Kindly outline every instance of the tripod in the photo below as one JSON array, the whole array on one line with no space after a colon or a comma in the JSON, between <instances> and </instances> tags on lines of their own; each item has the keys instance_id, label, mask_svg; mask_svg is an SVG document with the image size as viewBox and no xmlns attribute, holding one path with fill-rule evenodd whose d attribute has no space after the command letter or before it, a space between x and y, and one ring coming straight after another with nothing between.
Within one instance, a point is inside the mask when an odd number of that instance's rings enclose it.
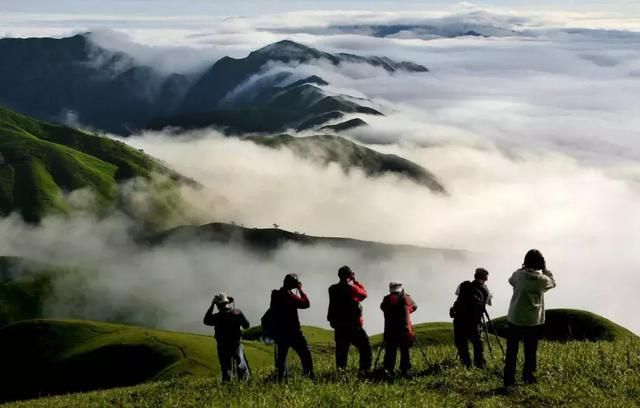
<instances>
[{"instance_id":1,"label":"tripod","mask_svg":"<svg viewBox=\"0 0 640 408\"><path fill-rule=\"evenodd\" d=\"M491 319L488 313L485 308L482 317L483 329L491 355L493 356L493 352L489 334L487 326L489 326L495 337L495 341L496 341L501 351L503 358L505 357L505 352L503 347L501 343ZM486 320L484 319L486 314Z\"/></svg>"},{"instance_id":2,"label":"tripod","mask_svg":"<svg viewBox=\"0 0 640 408\"><path fill-rule=\"evenodd\" d=\"M414 335L414 338L416 346L417 346L421 353L425 361L425 366L428 366L428 359L426 353L421 344L417 336L418 335Z\"/></svg>"}]
</instances>

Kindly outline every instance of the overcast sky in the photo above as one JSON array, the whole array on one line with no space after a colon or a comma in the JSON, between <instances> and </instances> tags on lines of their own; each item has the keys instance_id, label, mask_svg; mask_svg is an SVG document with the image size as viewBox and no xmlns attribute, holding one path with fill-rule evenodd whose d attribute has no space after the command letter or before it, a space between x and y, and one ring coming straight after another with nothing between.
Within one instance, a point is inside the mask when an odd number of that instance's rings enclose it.
<instances>
[{"instance_id":1,"label":"overcast sky","mask_svg":"<svg viewBox=\"0 0 640 408\"><path fill-rule=\"evenodd\" d=\"M31 0L0 0L0 8L5 11L12 11L38 13L107 13L119 15L128 15L132 13L147 15L164 15L187 14L206 12L216 15L249 15L298 10L338 9L379 10L419 9L445 9L459 5L461 1L431 0L405 0L401 2L388 0L247 0L232 2L201 0L191 0L187 2L164 0L59 0L53 1ZM511 0L478 0L471 2L483 7L495 7L532 10L543 9L570 11L604 11L624 13L640 7L636 0L566 0L562 1L552 0L521 1Z\"/></svg>"}]
</instances>

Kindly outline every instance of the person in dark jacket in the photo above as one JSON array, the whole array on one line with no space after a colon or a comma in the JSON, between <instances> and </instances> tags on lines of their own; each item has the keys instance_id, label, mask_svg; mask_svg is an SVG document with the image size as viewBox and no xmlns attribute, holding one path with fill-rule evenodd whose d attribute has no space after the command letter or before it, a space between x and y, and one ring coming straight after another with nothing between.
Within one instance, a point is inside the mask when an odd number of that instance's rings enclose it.
<instances>
[{"instance_id":1,"label":"person in dark jacket","mask_svg":"<svg viewBox=\"0 0 640 408\"><path fill-rule=\"evenodd\" d=\"M413 327L410 318L410 314L417 310L417 306L410 295L406 294L401 283L391 282L389 285L390 294L384 297L380 307L384 314L385 319L383 339L385 352L384 363L384 368L388 375L392 375L395 369L397 350L400 349L400 371L402 375L407 375L411 369L410 350L414 341Z\"/></svg>"},{"instance_id":2,"label":"person in dark jacket","mask_svg":"<svg viewBox=\"0 0 640 408\"><path fill-rule=\"evenodd\" d=\"M352 343L359 351L359 370L361 375L365 375L370 370L372 359L372 353L368 335L363 327L364 322L362 312L361 302L367 298L367 292L364 286L356 280L355 273L347 266L343 266L338 270L339 283L332 285L329 289L329 305L327 318L333 328L336 347L336 369L345 369L347 365L349 347Z\"/></svg>"},{"instance_id":3,"label":"person in dark jacket","mask_svg":"<svg viewBox=\"0 0 640 408\"><path fill-rule=\"evenodd\" d=\"M492 301L492 296L486 285L489 274L487 270L483 268L476 268L474 276L474 280L462 282L458 287L456 291L457 299L451 311L453 319L455 344L457 348L460 360L467 367L471 367L471 360L468 346L468 342L471 342L474 352L474 365L478 368L485 368L486 364L483 347L482 338L482 318L485 311L486 305L491 305Z\"/></svg>"},{"instance_id":4,"label":"person in dark jacket","mask_svg":"<svg viewBox=\"0 0 640 408\"><path fill-rule=\"evenodd\" d=\"M310 306L309 298L303 289L302 284L296 274L289 274L285 276L283 285L280 289L272 291L270 307L274 312L277 317L276 322L275 334L276 350L276 367L278 379L282 379L286 377L288 373L286 362L289 348L293 348L298 355L301 361L304 375L308 377L313 377L313 363L309 347L306 339L302 332L298 314L298 309L308 309Z\"/></svg>"},{"instance_id":5,"label":"person in dark jacket","mask_svg":"<svg viewBox=\"0 0 640 408\"><path fill-rule=\"evenodd\" d=\"M241 341L242 333L242 328L246 329L249 328L249 322L241 311L232 307L233 298L230 297L223 293L219 293L214 298L204 317L204 324L208 326L213 326L215 330L215 337L217 344L218 357L221 369L222 381L227 382L231 380L232 374L232 367L235 362L237 370L238 378L245 380L249 378L249 372ZM219 313L213 313L214 306L217 306Z\"/></svg>"},{"instance_id":6,"label":"person in dark jacket","mask_svg":"<svg viewBox=\"0 0 640 408\"><path fill-rule=\"evenodd\" d=\"M522 376L524 382L530 384L538 382L535 376L537 365L537 347L540 330L545 321L544 293L557 285L550 271L546 269L546 262L541 252L536 249L530 249L525 256L522 268L514 272L508 281L513 287L513 292L507 317L508 326L507 345L504 373L504 387L507 388L515 385L515 376L518 351L520 340L524 345L524 364Z\"/></svg>"}]
</instances>

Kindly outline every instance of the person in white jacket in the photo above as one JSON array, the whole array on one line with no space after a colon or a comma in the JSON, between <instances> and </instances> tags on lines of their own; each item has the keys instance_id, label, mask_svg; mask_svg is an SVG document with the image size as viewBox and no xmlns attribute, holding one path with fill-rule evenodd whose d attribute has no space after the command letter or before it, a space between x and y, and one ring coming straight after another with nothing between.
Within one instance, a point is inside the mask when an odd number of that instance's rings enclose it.
<instances>
[{"instance_id":1,"label":"person in white jacket","mask_svg":"<svg viewBox=\"0 0 640 408\"><path fill-rule=\"evenodd\" d=\"M536 249L531 249L526 254L522 268L514 272L508 282L514 287L507 318L508 326L507 351L504 372L504 386L509 387L515 385L516 364L520 340L524 342L524 353L525 359L522 377L524 382L529 384L536 383L535 373L537 366L537 348L540 329L545 322L544 293L556 285L553 275L546 268L546 263L542 254Z\"/></svg>"}]
</instances>

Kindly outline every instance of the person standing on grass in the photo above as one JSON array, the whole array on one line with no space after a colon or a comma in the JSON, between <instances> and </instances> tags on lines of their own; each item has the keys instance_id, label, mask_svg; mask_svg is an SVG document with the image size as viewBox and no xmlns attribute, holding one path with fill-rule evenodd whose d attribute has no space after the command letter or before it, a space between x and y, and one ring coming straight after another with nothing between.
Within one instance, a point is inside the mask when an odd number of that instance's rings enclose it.
<instances>
[{"instance_id":1,"label":"person standing on grass","mask_svg":"<svg viewBox=\"0 0 640 408\"><path fill-rule=\"evenodd\" d=\"M359 351L359 372L362 377L369 372L372 360L372 352L368 336L363 327L363 319L361 302L367 298L367 292L364 286L356 280L355 273L347 266L343 266L338 270L339 283L332 285L329 289L329 305L327 318L334 331L336 350L336 369L345 369L347 365L349 348L352 343Z\"/></svg>"},{"instance_id":2,"label":"person standing on grass","mask_svg":"<svg viewBox=\"0 0 640 408\"><path fill-rule=\"evenodd\" d=\"M455 344L461 361L467 368L471 367L471 360L469 352L468 343L471 342L474 352L474 365L478 368L485 368L486 362L483 352L482 333L482 318L485 311L486 305L491 305L492 301L492 296L486 285L489 274L487 270L483 268L476 268L474 276L474 280L462 282L458 287L456 291L457 299L451 309L450 314L453 319Z\"/></svg>"},{"instance_id":3,"label":"person standing on grass","mask_svg":"<svg viewBox=\"0 0 640 408\"><path fill-rule=\"evenodd\" d=\"M413 327L410 318L410 314L417 310L417 306L410 295L406 294L401 283L395 282L391 282L389 285L390 294L384 297L380 307L384 313L385 321L383 339L385 352L384 361L384 368L387 375L391 376L395 371L396 358L398 347L400 350L400 367L401 375L408 375L411 368L410 351L414 341Z\"/></svg>"},{"instance_id":4,"label":"person standing on grass","mask_svg":"<svg viewBox=\"0 0 640 408\"><path fill-rule=\"evenodd\" d=\"M227 382L231 380L233 363L236 365L238 378L244 380L249 379L249 372L241 340L243 327L245 329L249 328L249 322L241 311L232 307L233 299L224 293L220 293L214 296L212 303L205 313L203 323L208 326L213 326L215 330L215 336L217 344L218 359L221 367L222 381ZM218 308L218 313L213 314L214 306Z\"/></svg>"},{"instance_id":5,"label":"person standing on grass","mask_svg":"<svg viewBox=\"0 0 640 408\"><path fill-rule=\"evenodd\" d=\"M276 345L276 364L277 376L279 380L284 379L288 373L286 362L289 348L293 348L298 355L301 361L304 375L310 378L314 377L312 356L306 339L302 332L297 309L307 309L311 306L309 299L302 286L301 282L296 274L287 274L284 279L283 285L279 290L272 290L270 308L276 317L275 322L274 338Z\"/></svg>"},{"instance_id":6,"label":"person standing on grass","mask_svg":"<svg viewBox=\"0 0 640 408\"><path fill-rule=\"evenodd\" d=\"M514 272L508 282L514 287L507 318L508 326L507 347L504 371L504 388L515 386L515 376L518 351L520 340L524 342L524 355L525 359L522 376L524 382L530 384L537 383L535 375L537 364L537 347L541 327L545 321L544 293L557 285L553 276L546 268L546 262L541 252L535 249L530 249L525 256L522 268Z\"/></svg>"}]
</instances>

